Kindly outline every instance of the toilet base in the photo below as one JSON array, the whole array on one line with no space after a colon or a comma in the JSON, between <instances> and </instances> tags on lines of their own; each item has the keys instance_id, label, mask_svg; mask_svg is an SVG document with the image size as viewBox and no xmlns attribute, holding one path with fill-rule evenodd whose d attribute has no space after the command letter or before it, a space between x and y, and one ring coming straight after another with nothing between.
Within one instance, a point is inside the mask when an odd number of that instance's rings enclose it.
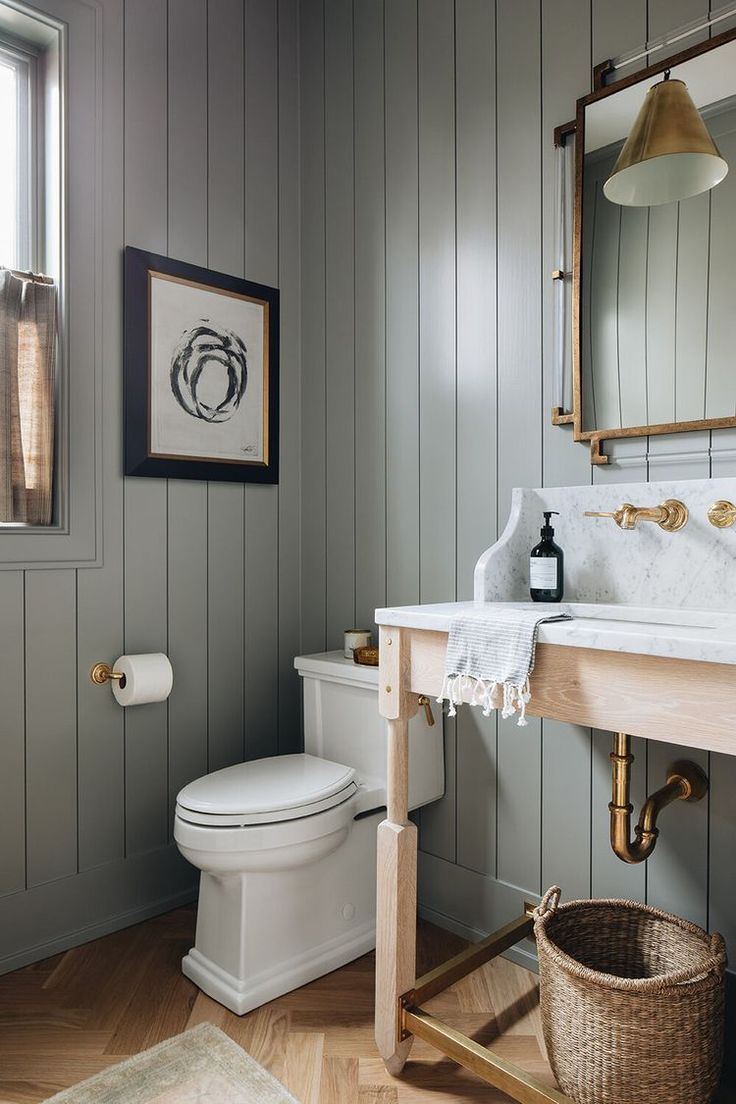
<instances>
[{"instance_id":1,"label":"toilet base","mask_svg":"<svg viewBox=\"0 0 736 1104\"><path fill-rule=\"evenodd\" d=\"M278 997L345 965L375 948L375 922L361 928L351 931L280 965L278 969L265 971L244 981L228 973L194 948L182 959L182 972L205 993L237 1015L243 1015Z\"/></svg>"},{"instance_id":2,"label":"toilet base","mask_svg":"<svg viewBox=\"0 0 736 1104\"><path fill-rule=\"evenodd\" d=\"M352 961L375 947L375 898L376 830L380 814L352 820L352 804L342 812L350 817L346 825L307 844L250 852L230 852L234 865L248 864L249 870L213 873L203 870L201 874L195 945L182 961L182 971L205 992L239 1016Z\"/></svg>"}]
</instances>

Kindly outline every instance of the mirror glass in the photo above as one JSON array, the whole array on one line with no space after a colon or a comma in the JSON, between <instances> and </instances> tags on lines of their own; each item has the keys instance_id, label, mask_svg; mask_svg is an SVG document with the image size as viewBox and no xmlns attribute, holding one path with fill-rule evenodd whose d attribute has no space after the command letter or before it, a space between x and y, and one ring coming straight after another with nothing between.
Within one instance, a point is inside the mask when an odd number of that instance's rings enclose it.
<instances>
[{"instance_id":1,"label":"mirror glass","mask_svg":"<svg viewBox=\"0 0 736 1104\"><path fill-rule=\"evenodd\" d=\"M671 78L683 80L731 171L713 190L679 202L646 208L620 206L607 200L602 190L650 86L663 78L660 73L585 106L580 299L581 321L582 429L590 431L729 417L736 415L736 372L733 365L736 346L736 40L672 67Z\"/></svg>"}]
</instances>

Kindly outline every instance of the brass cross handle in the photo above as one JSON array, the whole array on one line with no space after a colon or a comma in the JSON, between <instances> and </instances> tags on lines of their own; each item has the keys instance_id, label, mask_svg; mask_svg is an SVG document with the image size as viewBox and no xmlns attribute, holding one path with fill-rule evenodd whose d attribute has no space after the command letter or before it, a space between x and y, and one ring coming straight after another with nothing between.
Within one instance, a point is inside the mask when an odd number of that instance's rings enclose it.
<instances>
[{"instance_id":1,"label":"brass cross handle","mask_svg":"<svg viewBox=\"0 0 736 1104\"><path fill-rule=\"evenodd\" d=\"M712 526L719 528L726 528L732 526L736 521L736 506L727 500L718 500L711 505L708 511L708 519Z\"/></svg>"},{"instance_id":2,"label":"brass cross handle","mask_svg":"<svg viewBox=\"0 0 736 1104\"><path fill-rule=\"evenodd\" d=\"M668 499L658 506L652 507L637 507L629 503L623 503L615 512L605 512L585 511L585 517L605 517L612 518L619 527L626 530L631 530L636 528L639 521L652 521L665 531L672 532L679 530L687 523L689 515L687 507L680 500Z\"/></svg>"}]
</instances>

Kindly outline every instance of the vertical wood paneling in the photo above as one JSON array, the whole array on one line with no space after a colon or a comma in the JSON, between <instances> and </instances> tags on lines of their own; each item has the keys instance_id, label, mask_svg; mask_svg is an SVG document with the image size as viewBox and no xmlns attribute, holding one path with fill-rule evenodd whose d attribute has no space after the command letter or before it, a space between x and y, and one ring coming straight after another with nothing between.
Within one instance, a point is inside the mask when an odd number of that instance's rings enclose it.
<instances>
[{"instance_id":1,"label":"vertical wood paneling","mask_svg":"<svg viewBox=\"0 0 736 1104\"><path fill-rule=\"evenodd\" d=\"M621 425L618 377L618 320L615 312L610 309L611 303L617 303L618 291L621 208L607 201L603 195L601 182L597 182L593 234L593 272L590 280L591 382L594 398L595 425L604 427Z\"/></svg>"},{"instance_id":2,"label":"vertical wood paneling","mask_svg":"<svg viewBox=\"0 0 736 1104\"><path fill-rule=\"evenodd\" d=\"M419 236L417 0L392 0L385 8L384 57L385 61L386 225L386 544L387 601L391 604L410 604L419 601L419 295L418 262Z\"/></svg>"},{"instance_id":3,"label":"vertical wood paneling","mask_svg":"<svg viewBox=\"0 0 736 1104\"><path fill-rule=\"evenodd\" d=\"M167 575L168 599L168 653L175 673L173 690L168 702L168 754L169 828L173 831L173 814L176 795L183 785L207 771L207 760L207 484L171 479L168 484L168 552Z\"/></svg>"},{"instance_id":4,"label":"vertical wood paneling","mask_svg":"<svg viewBox=\"0 0 736 1104\"><path fill-rule=\"evenodd\" d=\"M663 205L653 207L649 210L647 265L647 414L653 424L673 421L675 412L674 368L675 362L675 326L678 220L679 205Z\"/></svg>"},{"instance_id":5,"label":"vertical wood paneling","mask_svg":"<svg viewBox=\"0 0 736 1104\"><path fill-rule=\"evenodd\" d=\"M103 566L77 572L78 774L78 803L79 867L81 871L123 858L125 846L124 829L124 714L109 691L93 685L88 675L93 662L104 659L112 663L123 650L123 481L119 478L123 419L121 384L123 343L121 304L123 300L121 252L124 240L123 211L123 5L115 5L104 14L109 44L101 77L108 122L103 132L103 163L106 167L102 198L103 221L108 245L102 260L102 330L104 335L103 382L103 406L106 420L102 437L103 517Z\"/></svg>"},{"instance_id":6,"label":"vertical wood paneling","mask_svg":"<svg viewBox=\"0 0 736 1104\"><path fill-rule=\"evenodd\" d=\"M685 435L664 435L648 439L650 456L649 479L706 477L709 472L709 461L708 448L711 436L709 431ZM666 0L648 0L648 33L651 40L680 25L693 22L707 15L708 6L705 0L674 0L673 4ZM675 344L675 355L677 359L676 374L675 409L678 405L678 391L680 384L680 359L685 353L687 347ZM681 251L687 246L687 224L682 238L683 224L678 227ZM707 36L707 32L700 32L697 36L688 38L682 45L689 46ZM690 453L691 463L678 463L677 453ZM696 292L692 302L693 306L698 300L707 281L701 276L700 282L701 292ZM690 304L686 283L682 295L678 292L678 299ZM693 253L690 277L697 269L697 253ZM696 368L686 386L696 381L699 373ZM691 202L680 206L681 214L684 206L693 206ZM695 417L703 416L698 412Z\"/></svg>"},{"instance_id":7,"label":"vertical wood paneling","mask_svg":"<svg viewBox=\"0 0 736 1104\"><path fill-rule=\"evenodd\" d=\"M24 886L53 882L41 905L28 904L27 926L9 918L13 947L30 956L47 937L68 944L91 924L109 928L148 908L162 907L193 885L197 875L161 847L170 841L170 802L182 782L243 756L243 673L249 669L256 684L252 709L263 712L250 754L276 751L276 715L284 722L283 751L299 743L297 682L290 664L299 647L300 462L298 2L261 0L246 4L239 0L103 0L99 102L83 109L102 112L99 183L102 235L100 313L95 319L91 303L72 304L71 324L81 346L96 343L103 358L101 403L105 422L100 455L103 514L102 567L75 571L44 570L0 573L1 649L0 710L2 714L0 894L15 894L13 917L25 910ZM245 570L244 488L232 485L122 478L122 244L127 243L238 274L245 272L246 237L250 275L282 288L282 489L255 496L248 518L251 665L244 648ZM168 650L175 670L174 690L168 703L121 710L109 690L89 683L89 666L127 651ZM35 679L24 694L24 670L44 670L42 694ZM92 241L75 237L70 248L82 254ZM284 673L281 701L277 701L278 664ZM247 185L244 158L246 131L249 150ZM316 475L324 487L324 463ZM87 193L71 197L78 207ZM59 901L58 917L47 905Z\"/></svg>"},{"instance_id":8,"label":"vertical wood paneling","mask_svg":"<svg viewBox=\"0 0 736 1104\"><path fill-rule=\"evenodd\" d=\"M512 487L540 485L542 473L541 446L541 385L539 367L541 339L540 287L541 283L541 174L540 5L532 0L516 3L500 0L497 17L497 53L498 275L499 441L498 486L499 522L508 516Z\"/></svg>"},{"instance_id":9,"label":"vertical wood paneling","mask_svg":"<svg viewBox=\"0 0 736 1104\"><path fill-rule=\"evenodd\" d=\"M207 249L208 265L218 270L237 275L244 274L244 48L244 0L217 0L207 4L207 191L208 207L207 230ZM234 491L242 493L242 487L232 487Z\"/></svg>"},{"instance_id":10,"label":"vertical wood paneling","mask_svg":"<svg viewBox=\"0 0 736 1104\"><path fill-rule=\"evenodd\" d=\"M125 242L162 253L167 252L168 161L167 8L165 0L125 0ZM125 479L124 585L125 589L125 651L129 653L167 651L167 487L162 479ZM164 702L131 708L125 714L126 752L126 848L128 854L151 849L168 841L168 782L167 707Z\"/></svg>"},{"instance_id":11,"label":"vertical wood paneling","mask_svg":"<svg viewBox=\"0 0 736 1104\"><path fill-rule=\"evenodd\" d=\"M454 31L453 4L448 0L420 0L418 34L419 112L419 244L420 440L420 593L422 602L442 601L455 592L455 541L452 522L456 520L456 427L453 415L456 398L456 340L455 105Z\"/></svg>"},{"instance_id":12,"label":"vertical wood paneling","mask_svg":"<svg viewBox=\"0 0 736 1104\"><path fill-rule=\"evenodd\" d=\"M301 566L302 650L309 653L324 650L326 643L326 603L327 581L326 566L325 317L325 209L324 0L303 0L300 6L301 57L311 59L303 71L301 82L301 133L309 139L301 142L301 205L305 215L302 226L301 250L302 422L301 473Z\"/></svg>"},{"instance_id":13,"label":"vertical wood paneling","mask_svg":"<svg viewBox=\"0 0 736 1104\"><path fill-rule=\"evenodd\" d=\"M553 142L554 127L574 116L576 99L589 90L591 67L591 0L561 0L554 5L541 4L542 28L542 213L544 262L542 268L542 301L543 317L542 338L544 394L542 408L544 485L549 486L586 484L592 482L589 459L584 448L574 446L570 429L562 430L551 423L550 411L555 402L555 358L553 340L553 281L548 276L558 263L554 255L557 215L556 200L557 154Z\"/></svg>"},{"instance_id":14,"label":"vertical wood paneling","mask_svg":"<svg viewBox=\"0 0 736 1104\"><path fill-rule=\"evenodd\" d=\"M354 5L355 187L355 447L355 619L358 626L372 627L375 607L386 603L386 522L385 341L386 282L385 278L384 41L385 0L356 0Z\"/></svg>"},{"instance_id":15,"label":"vertical wood paneling","mask_svg":"<svg viewBox=\"0 0 736 1104\"><path fill-rule=\"evenodd\" d=\"M650 458L656 478L700 476L704 465L680 459L684 448L704 452L705 437L620 441L607 448L612 462L605 468L591 469L586 449L547 423L552 394L550 267L554 217L553 127L571 117L575 99L590 87L589 65L642 45L646 39L698 14L687 0L677 0L677 17L663 0L566 0L561 6L500 1L493 9L471 0L454 3L455 24L443 0L397 0L385 6L383 74L379 65L375 3L356 0L354 7L355 129L345 120L346 146L354 142L356 403L361 433L374 433L380 448L383 412L359 401L364 341L380 355L380 314L366 297L380 297L381 281L386 278L386 600L392 605L468 595L476 543L493 540L493 509L504 524L512 486L647 480ZM611 854L609 839L610 735L548 723L541 745L537 723L522 731L505 722L496 759L494 728L477 728L477 715L462 711L457 744L458 782L451 770L455 766L455 731L448 730L448 798L422 815L422 848L452 857L472 870L535 890L548 881L561 881L567 894L618 894L643 898L647 890L646 867L628 868ZM324 108L329 119L347 113L345 104L333 104L329 74L325 101L319 6L309 4L302 11L304 206L316 222L303 230L303 321L319 353L343 332L328 312L326 336L314 308L324 302ZM611 286L633 325L618 328L620 393L617 386L609 401L624 408L643 393L645 348L641 302L646 276L645 264L620 272L612 255ZM671 857L666 847L652 876L649 896L664 901L670 884L682 909L703 915L703 808L675 833ZM660 783L663 752L636 740L633 796L638 809L648 790ZM371 494L362 498L362 474L355 476L356 525L381 549L380 522L370 529L381 474L380 459L366 476ZM303 496L302 534L311 549L324 537L323 499L317 487ZM385 97L385 223L381 226L380 118L369 129L364 112ZM356 577L358 610L383 602L380 577ZM345 595L345 576L329 559L326 574L327 602ZM655 402L677 403L698 380L678 379L679 397L654 384ZM730 472L729 435L718 436L718 473ZM660 285L658 309L669 310L674 334L674 287ZM322 442L323 376L317 371L317 441ZM346 214L327 186L327 225ZM635 211L631 220L622 219L622 233L642 237ZM498 385L494 381L494 316L498 315ZM324 624L315 594L303 608L317 609L315 623ZM674 857L683 853L682 896ZM681 225L682 247L698 230ZM481 319L478 308L486 288L489 308ZM385 236L385 275L381 264L381 229ZM718 882L723 911L730 893ZM466 475L474 467L480 471L470 489ZM328 44L340 29L328 20ZM690 832L684 847L677 847L680 832ZM495 21L497 45L487 43ZM657 350L663 364L673 350ZM378 227L371 247L367 228ZM335 427L327 425L329 451Z\"/></svg>"},{"instance_id":16,"label":"vertical wood paneling","mask_svg":"<svg viewBox=\"0 0 736 1104\"><path fill-rule=\"evenodd\" d=\"M339 647L343 630L355 623L355 428L354 313L355 275L354 262L353 35L353 7L344 0L325 0L325 158L326 246L326 423L327 567L329 583L327 593L327 647Z\"/></svg>"},{"instance_id":17,"label":"vertical wood paneling","mask_svg":"<svg viewBox=\"0 0 736 1104\"><path fill-rule=\"evenodd\" d=\"M167 28L168 32L168 174L167 211L169 252L171 256L202 265L207 264L207 198L208 176L207 149L208 117L207 14L207 0L177 0L168 6Z\"/></svg>"},{"instance_id":18,"label":"vertical wood paneling","mask_svg":"<svg viewBox=\"0 0 736 1104\"><path fill-rule=\"evenodd\" d=\"M690 420L703 417L703 397L706 391L705 384L707 317L708 263L710 228L710 194L704 193L680 204L680 216L678 232L677 285L678 306L675 345L675 415L678 420Z\"/></svg>"},{"instance_id":19,"label":"vertical wood paneling","mask_svg":"<svg viewBox=\"0 0 736 1104\"><path fill-rule=\"evenodd\" d=\"M618 372L622 421L624 425L640 424L646 417L647 404L646 313L648 212L645 208L626 208L622 210L620 258L617 289L619 317L617 334L618 348Z\"/></svg>"},{"instance_id":20,"label":"vertical wood paneling","mask_svg":"<svg viewBox=\"0 0 736 1104\"><path fill-rule=\"evenodd\" d=\"M244 751L243 710L244 686L244 487L212 482L208 488L207 517L207 719L208 735L207 762L209 770L219 769L242 759ZM241 0L229 0L208 5L207 43L208 47L208 176L208 266L237 275L244 275L245 211L244 184L245 100L244 73L244 6Z\"/></svg>"},{"instance_id":21,"label":"vertical wood paneling","mask_svg":"<svg viewBox=\"0 0 736 1104\"><path fill-rule=\"evenodd\" d=\"M301 386L300 369L299 282L300 217L299 208L299 83L298 0L279 0L279 277L281 312L281 356L279 526L279 609L279 675L278 746L281 753L295 752L301 747L299 682L292 660L300 649L300 562L299 517L301 432L300 421Z\"/></svg>"},{"instance_id":22,"label":"vertical wood paneling","mask_svg":"<svg viewBox=\"0 0 736 1104\"><path fill-rule=\"evenodd\" d=\"M707 268L710 203L706 195L677 204L673 238L677 254L649 255L648 312L662 310L672 331L671 342L658 342L652 374L652 349L648 350L648 387L653 422L683 416L679 412L684 400L695 401L699 382L704 383L704 364L688 363L693 340L703 339L706 314L709 310ZM697 803L680 803L663 815L661 837L647 867L647 901L706 926L708 922L708 866L709 798ZM709 432L681 435L667 435L650 439L650 479L706 478L709 474ZM673 27L707 16L707 0L648 0L649 37L657 37ZM693 759L707 772L710 756L690 749L650 741L647 750L647 777L649 793L663 784L669 767L679 758ZM669 406L651 403L652 395L662 400L666 387L657 385L656 367L663 352L667 358L661 368L669 379L674 372L674 387ZM652 208L650 215L650 244L664 208ZM694 453L689 462L678 462L677 453ZM691 417L702 416L697 407ZM660 417L668 408L672 414Z\"/></svg>"},{"instance_id":23,"label":"vertical wood paneling","mask_svg":"<svg viewBox=\"0 0 736 1104\"><path fill-rule=\"evenodd\" d=\"M25 635L24 576L21 571L1 571L0 576L0 621L4 629L0 635L0 701L2 705L2 739L0 743L0 894L12 893L25 888L26 867L25 844L25 709L24 694L25 672Z\"/></svg>"},{"instance_id":24,"label":"vertical wood paneling","mask_svg":"<svg viewBox=\"0 0 736 1104\"><path fill-rule=\"evenodd\" d=\"M169 480L167 488L167 597L168 651L175 673L174 688L168 702L168 754L169 832L173 830L173 814L176 795L183 785L205 772L207 764L207 483L187 480ZM208 209L208 117L207 0L187 0L168 7L168 255L199 265L207 265Z\"/></svg>"},{"instance_id":25,"label":"vertical wood paneling","mask_svg":"<svg viewBox=\"0 0 736 1104\"><path fill-rule=\"evenodd\" d=\"M270 0L246 0L245 35L245 277L267 284L276 284L278 277L278 49L277 6ZM278 487L253 485L245 489L245 609L244 720L246 758L276 754L278 743L278 561L275 552L278 546Z\"/></svg>"},{"instance_id":26,"label":"vertical wood paneling","mask_svg":"<svg viewBox=\"0 0 736 1104\"><path fill-rule=\"evenodd\" d=\"M710 782L709 805L710 816L709 867L708 925L711 930L719 931L727 941L730 959L733 964L736 947L736 889L733 876L734 830L734 794L736 790L736 757L712 754L710 758L709 771Z\"/></svg>"},{"instance_id":27,"label":"vertical wood paneling","mask_svg":"<svg viewBox=\"0 0 736 1104\"><path fill-rule=\"evenodd\" d=\"M607 0L591 0L592 30L592 62L594 66L605 60L613 59L646 43L648 30L647 0L618 0L614 5Z\"/></svg>"},{"instance_id":28,"label":"vertical wood paneling","mask_svg":"<svg viewBox=\"0 0 736 1104\"><path fill-rule=\"evenodd\" d=\"M707 797L701 801L693 803L678 802L676 806L663 814L661 822L661 835L654 853L647 865L647 901L666 910L675 912L703 926L707 925L708 840L709 801ZM669 770L677 759L688 759L695 762L707 773L709 762L709 754L688 748L651 741L648 748L648 788L651 793L664 784Z\"/></svg>"},{"instance_id":29,"label":"vertical wood paneling","mask_svg":"<svg viewBox=\"0 0 736 1104\"><path fill-rule=\"evenodd\" d=\"M710 194L712 217L713 232L711 239L708 285L708 337L706 417L721 416L717 411L734 410L733 384L733 350L736 344L736 317L734 312L732 291L736 277L736 219L732 216L736 202L736 178L731 172ZM718 139L724 157L732 164L736 148L736 135L732 132Z\"/></svg>"},{"instance_id":30,"label":"vertical wood paneling","mask_svg":"<svg viewBox=\"0 0 736 1104\"><path fill-rule=\"evenodd\" d=\"M550 410L554 403L553 286L548 274L554 269L556 155L551 138L555 126L572 115L574 102L590 81L590 0L565 0L560 6L541 5L542 27L542 207L544 262L542 268L543 347L543 480L545 485L572 485L592 481L588 456L571 441L571 433L551 425ZM588 729L546 721L542 725L542 829L541 888L556 883L564 887L565 896L584 896L590 893L590 834L583 831L569 832L570 792L576 792L576 803L585 808L590 802L591 735ZM559 540L565 547L565 517L557 519Z\"/></svg>"},{"instance_id":31,"label":"vertical wood paneling","mask_svg":"<svg viewBox=\"0 0 736 1104\"><path fill-rule=\"evenodd\" d=\"M210 484L208 506L208 686L208 771L217 770L242 760L245 751L244 736L244 577L244 514L242 490L219 484Z\"/></svg>"},{"instance_id":32,"label":"vertical wood paneling","mask_svg":"<svg viewBox=\"0 0 736 1104\"><path fill-rule=\"evenodd\" d=\"M513 3L501 0L497 9L497 82L498 247L498 352L499 374L498 443L498 505L499 523L507 518L513 486L536 486L542 482L541 443L541 379L538 362L541 345L541 106L540 5L532 0ZM541 725L536 718L520 730L513 721L499 719L498 752L498 877L533 890L540 886L541 818Z\"/></svg>"},{"instance_id":33,"label":"vertical wood paneling","mask_svg":"<svg viewBox=\"0 0 736 1104\"><path fill-rule=\"evenodd\" d=\"M419 195L419 336L420 367L419 388L419 518L420 598L422 602L440 601L456 592L456 429L454 412L457 390L455 163L455 97L454 4L448 0L420 0L418 8L418 151ZM455 789L456 723L445 719L445 800L422 813L422 846L439 857L455 858Z\"/></svg>"},{"instance_id":34,"label":"vertical wood paneling","mask_svg":"<svg viewBox=\"0 0 736 1104\"><path fill-rule=\"evenodd\" d=\"M496 479L483 478L481 493L473 493L480 473L494 473L496 461L496 361L495 180L495 23L493 9L482 0L462 0L456 7L457 359L457 477L456 578L458 599L472 599L474 563L496 534ZM461 710L457 722L457 862L472 869L495 874L496 828L496 805L486 797L495 791L496 761L496 717L484 718L479 710Z\"/></svg>"},{"instance_id":35,"label":"vertical wood paneling","mask_svg":"<svg viewBox=\"0 0 736 1104\"><path fill-rule=\"evenodd\" d=\"M648 26L647 17L647 0L620 0L614 5L605 0L592 0L592 64L596 65L607 59L614 58L643 45L647 39ZM609 464L592 468L593 482L598 483L629 481L646 481L648 477L648 468L646 459L647 441L643 439L625 439L620 441L606 443L606 451L610 458ZM619 459L626 463L625 470L618 466Z\"/></svg>"},{"instance_id":36,"label":"vertical wood paneling","mask_svg":"<svg viewBox=\"0 0 736 1104\"><path fill-rule=\"evenodd\" d=\"M25 588L26 790L27 882L28 888L77 872L77 778L76 653L69 643L74 641L76 630L76 575L75 571L27 571Z\"/></svg>"}]
</instances>

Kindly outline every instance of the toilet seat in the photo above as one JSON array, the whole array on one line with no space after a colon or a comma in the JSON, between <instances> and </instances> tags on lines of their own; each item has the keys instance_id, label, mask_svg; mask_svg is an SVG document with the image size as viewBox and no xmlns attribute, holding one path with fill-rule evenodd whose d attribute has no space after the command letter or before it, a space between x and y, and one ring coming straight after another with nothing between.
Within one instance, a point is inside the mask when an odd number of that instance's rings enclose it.
<instances>
[{"instance_id":1,"label":"toilet seat","mask_svg":"<svg viewBox=\"0 0 736 1104\"><path fill-rule=\"evenodd\" d=\"M177 797L177 816L188 823L210 827L233 828L277 823L311 816L342 804L357 792L354 768L306 754L297 754L266 758L239 764L220 770L196 780L184 787Z\"/></svg>"}]
</instances>

